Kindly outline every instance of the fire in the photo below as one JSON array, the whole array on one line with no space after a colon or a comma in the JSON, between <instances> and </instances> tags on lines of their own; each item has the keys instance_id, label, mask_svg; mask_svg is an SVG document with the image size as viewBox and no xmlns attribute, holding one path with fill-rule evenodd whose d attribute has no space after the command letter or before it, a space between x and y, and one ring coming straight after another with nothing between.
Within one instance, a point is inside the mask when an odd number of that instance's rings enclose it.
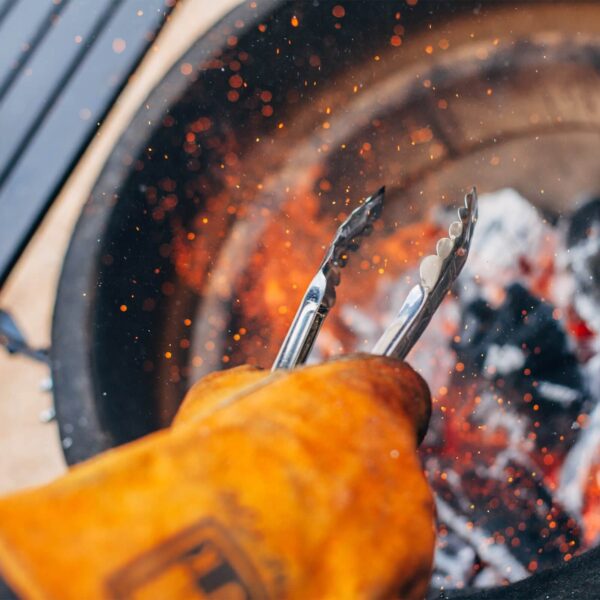
<instances>
[{"instance_id":1,"label":"fire","mask_svg":"<svg viewBox=\"0 0 600 600\"><path fill-rule=\"evenodd\" d=\"M557 281L566 275L556 260L562 248L556 232L545 223L526 223L528 237L522 252L516 242L502 243L509 251L508 258L495 249L473 250L460 288L483 300L469 304L458 296L448 296L408 360L426 377L434 394L431 428L421 450L424 466L439 500L439 552L452 567L452 574L438 565L434 586L476 585L479 579L499 583L518 579L559 560L566 560L595 542L600 534L600 460L591 465L583 491L580 522L558 500L568 487L563 478L577 434L586 414L569 408L578 406L574 390L547 379L543 361L553 359L548 340L562 337L577 346L578 360L589 360L595 333L567 302L555 301ZM194 366L251 364L269 367L293 318L298 305L334 232L355 204L349 197L331 200L334 191L328 178L316 170L301 190L287 191L279 205L264 204L252 210L228 191L213 196L197 219L194 237L183 231L173 245L177 272L201 297L208 284L226 308L214 322L210 339L198 340L191 346L202 349L190 359ZM419 259L431 252L437 239L444 235L442 223L431 213L402 227L379 221L375 232L349 260L337 291L338 301L316 343L312 360L323 360L337 354L368 350L416 281ZM226 242L228 235L247 237L234 253L217 258L212 254ZM473 351L479 338L497 331L499 338L485 346L481 357ZM246 217L248 227L226 235L226 223ZM519 209L505 212L524 218L539 219L536 213ZM414 143L426 141L428 130L413 131ZM484 240L493 245L498 226L492 224ZM485 260L503 260L490 269ZM365 144L359 144L359 152L368 154ZM478 227L486 232L485 218ZM205 121L195 129L210 127Z\"/></svg>"},{"instance_id":2,"label":"fire","mask_svg":"<svg viewBox=\"0 0 600 600\"><path fill-rule=\"evenodd\" d=\"M600 535L600 464L596 463L593 468L588 478L585 494L585 506L583 516L585 524L585 541L590 546L595 543Z\"/></svg>"}]
</instances>

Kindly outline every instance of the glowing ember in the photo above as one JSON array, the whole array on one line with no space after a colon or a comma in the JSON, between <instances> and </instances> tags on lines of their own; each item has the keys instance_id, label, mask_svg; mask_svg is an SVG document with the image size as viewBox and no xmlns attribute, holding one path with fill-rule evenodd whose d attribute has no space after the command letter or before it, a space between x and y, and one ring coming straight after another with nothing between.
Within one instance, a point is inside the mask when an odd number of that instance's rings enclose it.
<instances>
[{"instance_id":1,"label":"glowing ember","mask_svg":"<svg viewBox=\"0 0 600 600\"><path fill-rule=\"evenodd\" d=\"M566 254L565 242L528 202L509 189L481 199L480 221L473 244L472 254L453 296L448 297L408 359L428 380L434 396L434 411L428 436L422 447L423 463L438 498L439 540L433 586L447 588L515 581L573 555L595 543L600 533L600 462L597 449L600 445L600 411L594 410L590 419L584 417L592 403L586 370L596 359L596 330L572 301L578 284L568 263L554 258ZM315 172L316 190L307 189L288 196L278 207L264 207L254 224L236 234L243 237L211 276L213 288L225 304L202 314L205 352L191 361L207 370L244 363L270 365L323 250L338 225L353 208L347 201L325 208L321 197L326 179ZM369 350L419 276L417 266L449 225L445 211L431 210L427 218L402 227L390 228L381 223L346 269L338 294L339 302L318 340L310 360L317 361L342 353ZM220 234L218 227L177 246L179 271L201 294L206 282L198 261L208 261L207 249ZM232 206L232 200L224 195L212 200L212 208L200 217L198 223L219 221L218 213ZM254 229L260 229L260 244L256 244Z\"/></svg>"}]
</instances>

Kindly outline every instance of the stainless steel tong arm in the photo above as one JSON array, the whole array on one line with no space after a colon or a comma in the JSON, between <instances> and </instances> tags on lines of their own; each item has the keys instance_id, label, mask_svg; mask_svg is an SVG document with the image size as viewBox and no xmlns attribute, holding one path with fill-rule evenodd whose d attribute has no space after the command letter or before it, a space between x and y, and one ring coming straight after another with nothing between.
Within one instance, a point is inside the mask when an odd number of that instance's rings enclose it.
<instances>
[{"instance_id":1,"label":"stainless steel tong arm","mask_svg":"<svg viewBox=\"0 0 600 600\"><path fill-rule=\"evenodd\" d=\"M471 192L466 195L464 206L458 210L459 220L452 223L449 229L449 237L439 240L436 247L436 254L428 256L422 260L420 267L420 283L413 287L397 315L376 343L372 351L375 354L404 358L420 337L437 309L461 271L467 259L478 214L476 189L472 188Z\"/></svg>"},{"instance_id":2,"label":"stainless steel tong arm","mask_svg":"<svg viewBox=\"0 0 600 600\"><path fill-rule=\"evenodd\" d=\"M335 287L340 284L341 270L347 262L349 253L358 249L363 238L372 232L372 224L381 214L385 190L383 186L377 193L366 199L362 205L355 209L338 229L332 243L328 249L318 271L312 280L303 298L271 370L284 368L290 369L306 361L321 326L329 311L335 303L336 297Z\"/></svg>"}]
</instances>

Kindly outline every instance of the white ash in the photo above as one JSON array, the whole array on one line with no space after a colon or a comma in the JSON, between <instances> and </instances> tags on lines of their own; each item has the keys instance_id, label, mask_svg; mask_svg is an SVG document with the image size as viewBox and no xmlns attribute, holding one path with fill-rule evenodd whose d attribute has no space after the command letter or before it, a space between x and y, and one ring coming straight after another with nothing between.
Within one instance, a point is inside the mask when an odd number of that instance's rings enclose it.
<instances>
[{"instance_id":1,"label":"white ash","mask_svg":"<svg viewBox=\"0 0 600 600\"><path fill-rule=\"evenodd\" d=\"M522 349L516 346L508 344L502 345L493 344L489 346L484 363L484 369L491 374L507 375L523 368L526 361L526 356Z\"/></svg>"},{"instance_id":2,"label":"white ash","mask_svg":"<svg viewBox=\"0 0 600 600\"><path fill-rule=\"evenodd\" d=\"M495 587L498 583L498 576L492 568L486 567L479 572L473 581L473 587Z\"/></svg>"},{"instance_id":3,"label":"white ash","mask_svg":"<svg viewBox=\"0 0 600 600\"><path fill-rule=\"evenodd\" d=\"M353 331L358 339L364 344L369 346L369 350L374 345L378 337L377 332L382 329L382 319L376 314L370 314L360 307L355 305L343 304L340 308L340 312L341 318L345 325Z\"/></svg>"},{"instance_id":4,"label":"white ash","mask_svg":"<svg viewBox=\"0 0 600 600\"><path fill-rule=\"evenodd\" d=\"M552 303L557 307L564 309L572 303L575 292L575 284L573 274L570 269L568 251L561 247L561 251L556 253L554 264L554 271L550 288L550 295Z\"/></svg>"},{"instance_id":5,"label":"white ash","mask_svg":"<svg viewBox=\"0 0 600 600\"><path fill-rule=\"evenodd\" d=\"M554 235L552 228L544 222L537 210L515 190L507 188L491 194L482 195L479 200L479 214L468 259L464 269L466 278L476 281L478 285L475 292L489 301L495 302L499 294L506 286L517 281L525 281L531 274L522 272L523 262L535 269L535 260L543 251L548 242Z\"/></svg>"},{"instance_id":6,"label":"white ash","mask_svg":"<svg viewBox=\"0 0 600 600\"><path fill-rule=\"evenodd\" d=\"M534 445L533 441L527 437L527 423L518 415L508 410L500 408L490 393L483 394L483 400L475 413L480 422L485 423L490 435L494 432L500 430L505 432L507 439L507 446L496 455L494 462L483 477L492 477L500 481L505 479L505 468L512 462L526 466L530 472L537 471L536 465L531 459L531 455ZM485 412L485 417L480 413Z\"/></svg>"},{"instance_id":7,"label":"white ash","mask_svg":"<svg viewBox=\"0 0 600 600\"><path fill-rule=\"evenodd\" d=\"M477 557L475 551L471 546L465 545L459 537L453 545L452 538L448 541L444 540L440 541L435 551L434 562L436 569L432 577L431 586L436 589L455 589L459 587L464 586L464 582L470 579ZM494 581L490 584L493 585Z\"/></svg>"},{"instance_id":8,"label":"white ash","mask_svg":"<svg viewBox=\"0 0 600 600\"><path fill-rule=\"evenodd\" d=\"M537 389L539 395L545 399L564 406L568 406L579 400L580 400L580 393L576 390L570 387L546 381L539 381Z\"/></svg>"},{"instance_id":9,"label":"white ash","mask_svg":"<svg viewBox=\"0 0 600 600\"><path fill-rule=\"evenodd\" d=\"M444 523L473 548L474 548L480 557L494 573L496 577L495 584L501 584L506 580L510 582L518 581L527 577L528 573L521 563L516 559L504 544L497 544L489 533L478 527L472 525L468 518L458 513L448 504L441 499L437 497L436 506L439 520Z\"/></svg>"}]
</instances>

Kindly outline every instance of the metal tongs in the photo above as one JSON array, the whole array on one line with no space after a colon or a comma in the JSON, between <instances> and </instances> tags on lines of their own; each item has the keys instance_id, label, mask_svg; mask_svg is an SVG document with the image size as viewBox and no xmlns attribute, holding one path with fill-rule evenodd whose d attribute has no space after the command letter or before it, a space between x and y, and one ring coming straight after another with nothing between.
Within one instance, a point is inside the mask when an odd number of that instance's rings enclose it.
<instances>
[{"instance_id":1,"label":"metal tongs","mask_svg":"<svg viewBox=\"0 0 600 600\"><path fill-rule=\"evenodd\" d=\"M372 353L399 358L404 358L420 337L437 309L461 271L467 259L478 214L476 189L473 187L470 193L465 195L464 206L458 209L459 220L452 222L449 228L449 237L438 240L436 247L436 254L425 257L421 262L419 272L421 282L412 288L397 315L374 346Z\"/></svg>"},{"instance_id":2,"label":"metal tongs","mask_svg":"<svg viewBox=\"0 0 600 600\"><path fill-rule=\"evenodd\" d=\"M285 368L290 369L305 362L321 327L329 311L335 303L336 297L335 287L340 283L341 276L340 271L346 265L349 253L358 249L363 238L371 233L373 222L380 217L385 190L383 186L377 193L366 199L364 203L353 211L338 229L316 274L309 285L271 370Z\"/></svg>"},{"instance_id":3,"label":"metal tongs","mask_svg":"<svg viewBox=\"0 0 600 600\"><path fill-rule=\"evenodd\" d=\"M420 264L420 282L412 288L397 315L374 346L372 353L399 358L405 357L421 335L466 262L477 217L477 195L474 187L465 197L464 204L458 211L459 220L451 223L448 236L439 240L436 246L436 254L425 257ZM335 287L340 283L340 272L347 262L349 252L358 249L363 237L372 233L372 223L380 216L385 191L382 187L376 194L370 197L348 217L338 230L317 273L309 285L272 368L274 370L283 368L290 369L305 362L326 316L336 301Z\"/></svg>"}]
</instances>

